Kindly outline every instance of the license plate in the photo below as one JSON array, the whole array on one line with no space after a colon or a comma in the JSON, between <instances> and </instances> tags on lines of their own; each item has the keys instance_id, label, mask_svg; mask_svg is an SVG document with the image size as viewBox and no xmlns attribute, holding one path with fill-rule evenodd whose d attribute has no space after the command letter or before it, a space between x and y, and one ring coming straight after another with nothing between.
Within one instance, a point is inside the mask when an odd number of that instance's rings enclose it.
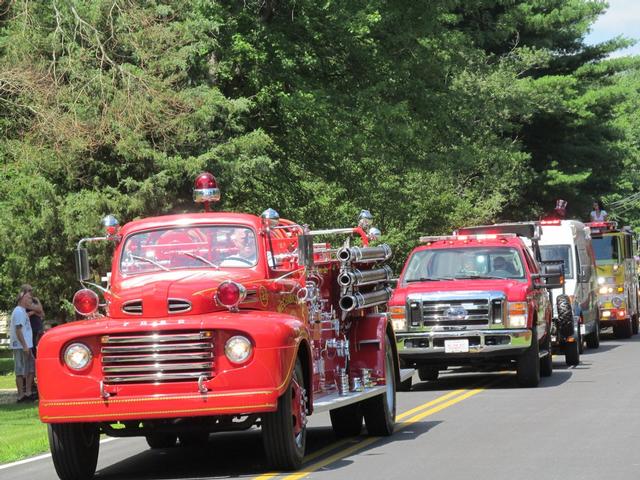
<instances>
[{"instance_id":1,"label":"license plate","mask_svg":"<svg viewBox=\"0 0 640 480\"><path fill-rule=\"evenodd\" d=\"M586 333L586 326L583 324L581 324L580 327L580 331L581 335L585 335Z\"/></svg>"},{"instance_id":2,"label":"license plate","mask_svg":"<svg viewBox=\"0 0 640 480\"><path fill-rule=\"evenodd\" d=\"M458 339L454 340L444 340L445 353L464 353L469 352L469 339Z\"/></svg>"}]
</instances>

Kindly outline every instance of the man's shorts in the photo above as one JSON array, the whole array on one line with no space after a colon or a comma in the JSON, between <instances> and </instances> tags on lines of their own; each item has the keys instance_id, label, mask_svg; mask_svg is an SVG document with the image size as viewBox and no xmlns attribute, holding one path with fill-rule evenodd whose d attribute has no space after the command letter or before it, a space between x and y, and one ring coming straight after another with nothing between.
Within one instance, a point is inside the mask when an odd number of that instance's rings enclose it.
<instances>
[{"instance_id":1,"label":"man's shorts","mask_svg":"<svg viewBox=\"0 0 640 480\"><path fill-rule=\"evenodd\" d=\"M30 349L27 353L21 349L13 349L13 356L15 365L14 369L16 376L25 376L35 373L35 367L34 358Z\"/></svg>"}]
</instances>

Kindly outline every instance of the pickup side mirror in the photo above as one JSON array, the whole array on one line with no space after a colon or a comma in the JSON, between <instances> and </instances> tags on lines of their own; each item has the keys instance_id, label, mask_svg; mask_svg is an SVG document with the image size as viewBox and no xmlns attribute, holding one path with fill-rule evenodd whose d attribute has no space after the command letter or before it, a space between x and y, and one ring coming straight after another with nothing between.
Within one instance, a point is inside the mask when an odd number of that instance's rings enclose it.
<instances>
[{"instance_id":1,"label":"pickup side mirror","mask_svg":"<svg viewBox=\"0 0 640 480\"><path fill-rule=\"evenodd\" d=\"M89 266L88 253L86 248L77 248L74 253L74 259L75 263L76 275L79 281L84 281L90 279L90 270Z\"/></svg>"},{"instance_id":2,"label":"pickup side mirror","mask_svg":"<svg viewBox=\"0 0 640 480\"><path fill-rule=\"evenodd\" d=\"M545 280L544 284L537 285L538 288L548 288L546 289L560 288L564 286L564 265L562 261L558 262L544 261L541 264L541 269L542 273L538 274L532 275L532 279L539 279L541 278Z\"/></svg>"}]
</instances>

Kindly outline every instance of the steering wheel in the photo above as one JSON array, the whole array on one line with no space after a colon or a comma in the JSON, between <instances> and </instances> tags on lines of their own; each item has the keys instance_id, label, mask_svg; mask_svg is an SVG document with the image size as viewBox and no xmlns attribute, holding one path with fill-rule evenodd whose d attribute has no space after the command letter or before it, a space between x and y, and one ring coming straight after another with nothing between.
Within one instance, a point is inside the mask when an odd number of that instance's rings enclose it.
<instances>
[{"instance_id":1,"label":"steering wheel","mask_svg":"<svg viewBox=\"0 0 640 480\"><path fill-rule=\"evenodd\" d=\"M225 262L230 261L237 261L241 263L245 264L249 266L253 266L255 262L253 261L240 256L229 256L222 260L219 264L219 266L224 266Z\"/></svg>"},{"instance_id":2,"label":"steering wheel","mask_svg":"<svg viewBox=\"0 0 640 480\"><path fill-rule=\"evenodd\" d=\"M495 276L504 277L510 277L514 274L506 270L501 269L497 270L493 270L495 271L491 272L491 275Z\"/></svg>"}]
</instances>

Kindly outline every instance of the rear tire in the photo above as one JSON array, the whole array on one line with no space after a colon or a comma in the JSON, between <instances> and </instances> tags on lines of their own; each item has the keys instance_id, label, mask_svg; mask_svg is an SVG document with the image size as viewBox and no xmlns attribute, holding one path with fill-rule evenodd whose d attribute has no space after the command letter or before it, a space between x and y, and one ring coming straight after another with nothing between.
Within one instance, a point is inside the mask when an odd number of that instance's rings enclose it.
<instances>
[{"instance_id":1,"label":"rear tire","mask_svg":"<svg viewBox=\"0 0 640 480\"><path fill-rule=\"evenodd\" d=\"M93 478L96 468L99 449L99 428L97 424L89 423L71 423L67 424L48 424L48 435L53 462L57 473L61 480L83 480Z\"/></svg>"},{"instance_id":2,"label":"rear tire","mask_svg":"<svg viewBox=\"0 0 640 480\"><path fill-rule=\"evenodd\" d=\"M516 374L518 383L521 387L530 388L537 387L540 381L540 369L539 346L536 328L534 328L532 332L532 346L518 357Z\"/></svg>"},{"instance_id":3,"label":"rear tire","mask_svg":"<svg viewBox=\"0 0 640 480\"><path fill-rule=\"evenodd\" d=\"M385 376L386 386L385 393L366 400L362 403L365 422L369 435L378 436L388 436L392 434L395 426L396 408L396 388L395 365L392 347L388 335L385 338Z\"/></svg>"},{"instance_id":4,"label":"rear tire","mask_svg":"<svg viewBox=\"0 0 640 480\"><path fill-rule=\"evenodd\" d=\"M439 370L437 367L426 365L428 366L423 366L418 368L418 375L421 381L437 381L439 376Z\"/></svg>"},{"instance_id":5,"label":"rear tire","mask_svg":"<svg viewBox=\"0 0 640 480\"><path fill-rule=\"evenodd\" d=\"M556 303L558 318L558 331L561 337L565 338L574 335L574 327L573 312L570 298L566 295L557 295Z\"/></svg>"},{"instance_id":6,"label":"rear tire","mask_svg":"<svg viewBox=\"0 0 640 480\"><path fill-rule=\"evenodd\" d=\"M360 402L331 410L330 415L331 422L334 433L339 438L358 436L362 432L363 419L362 404Z\"/></svg>"},{"instance_id":7,"label":"rear tire","mask_svg":"<svg viewBox=\"0 0 640 480\"><path fill-rule=\"evenodd\" d=\"M596 321L595 328L594 332L590 333L591 334L586 335L586 344L588 348L593 349L598 349L600 345L600 323L598 318Z\"/></svg>"},{"instance_id":8,"label":"rear tire","mask_svg":"<svg viewBox=\"0 0 640 480\"><path fill-rule=\"evenodd\" d=\"M632 318L632 334L635 335L639 333L640 326L639 323L640 323L639 319L638 314L634 314Z\"/></svg>"},{"instance_id":9,"label":"rear tire","mask_svg":"<svg viewBox=\"0 0 640 480\"><path fill-rule=\"evenodd\" d=\"M631 318L627 318L624 322L616 322L613 327L613 331L616 338L621 339L629 339L632 335L632 325Z\"/></svg>"},{"instance_id":10,"label":"rear tire","mask_svg":"<svg viewBox=\"0 0 640 480\"><path fill-rule=\"evenodd\" d=\"M168 433L154 433L145 436L147 443L151 449L158 449L171 448L175 446L177 441L177 435Z\"/></svg>"},{"instance_id":11,"label":"rear tire","mask_svg":"<svg viewBox=\"0 0 640 480\"><path fill-rule=\"evenodd\" d=\"M272 467L281 470L294 470L300 468L304 457L306 442L306 421L307 399L301 360L297 358L291 381L285 392L278 400L277 412L265 414L262 419L262 431L263 443L267 458Z\"/></svg>"}]
</instances>

